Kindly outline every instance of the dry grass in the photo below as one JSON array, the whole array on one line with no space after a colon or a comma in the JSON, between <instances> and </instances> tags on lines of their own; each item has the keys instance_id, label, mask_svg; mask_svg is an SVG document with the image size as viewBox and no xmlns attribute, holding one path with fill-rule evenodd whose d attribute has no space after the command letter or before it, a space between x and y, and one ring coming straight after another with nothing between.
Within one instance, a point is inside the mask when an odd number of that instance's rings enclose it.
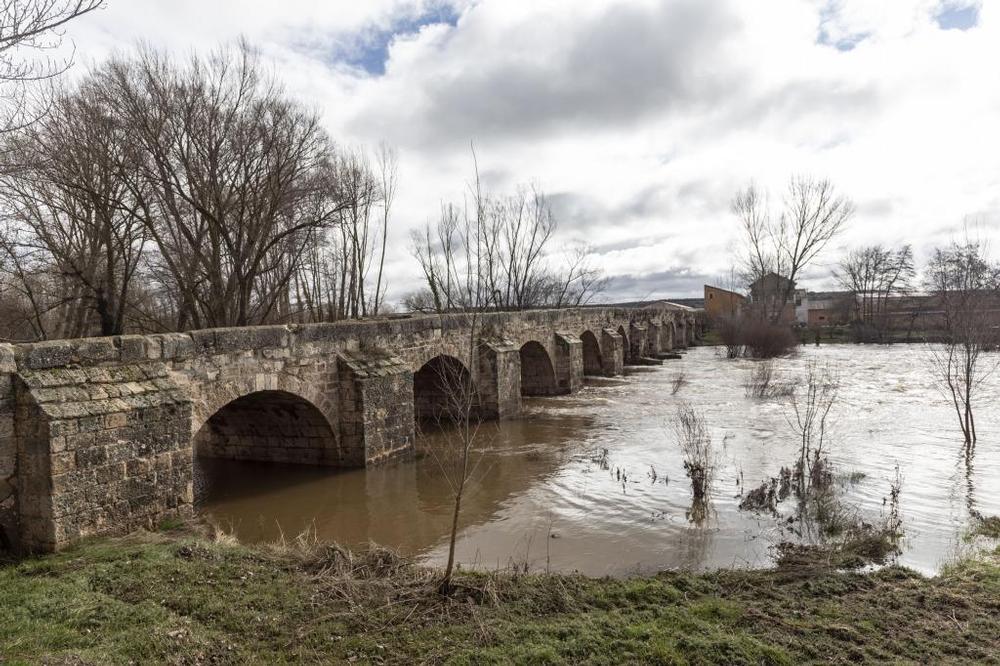
<instances>
[{"instance_id":1,"label":"dry grass","mask_svg":"<svg viewBox=\"0 0 1000 666\"><path fill-rule=\"evenodd\" d=\"M0 567L0 652L10 663L141 664L348 663L686 663L735 664L788 664L839 659L862 662L995 662L1000 650L1000 552L953 566L932 580L893 566L870 575L838 573L825 568L731 571L697 575L679 572L621 580L593 579L572 575L523 575L515 572L457 573L455 593L445 596L435 590L441 572L425 569L380 547L356 554L306 535L261 547L236 546L225 535L175 529L168 533L89 542L63 553Z\"/></svg>"}]
</instances>

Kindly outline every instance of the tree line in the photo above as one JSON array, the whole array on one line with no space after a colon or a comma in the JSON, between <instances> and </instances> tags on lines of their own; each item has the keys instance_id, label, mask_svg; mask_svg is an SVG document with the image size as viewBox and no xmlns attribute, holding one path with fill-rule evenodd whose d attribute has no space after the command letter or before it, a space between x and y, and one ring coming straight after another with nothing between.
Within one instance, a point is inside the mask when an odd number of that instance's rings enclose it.
<instances>
[{"instance_id":1,"label":"tree line","mask_svg":"<svg viewBox=\"0 0 1000 666\"><path fill-rule=\"evenodd\" d=\"M147 46L109 60L76 83L58 88L38 120L4 134L0 178L0 269L3 275L4 338L31 339L119 334L127 330L159 331L366 316L380 311L385 299L385 243L397 181L397 156L392 148L345 148L335 145L315 112L290 99L276 80L265 73L253 48L242 43L181 62Z\"/></svg>"},{"instance_id":2,"label":"tree line","mask_svg":"<svg viewBox=\"0 0 1000 666\"><path fill-rule=\"evenodd\" d=\"M535 186L523 185L510 194L497 194L486 191L479 178L477 174L462 203L443 203L438 220L411 234L411 250L420 265L426 285L408 296L404 302L411 311L444 312L459 310L517 310L538 307L574 307L587 303L606 286L602 270L593 264L591 249L585 244L572 244L564 249L561 263L547 251L558 224L546 195Z\"/></svg>"}]
</instances>

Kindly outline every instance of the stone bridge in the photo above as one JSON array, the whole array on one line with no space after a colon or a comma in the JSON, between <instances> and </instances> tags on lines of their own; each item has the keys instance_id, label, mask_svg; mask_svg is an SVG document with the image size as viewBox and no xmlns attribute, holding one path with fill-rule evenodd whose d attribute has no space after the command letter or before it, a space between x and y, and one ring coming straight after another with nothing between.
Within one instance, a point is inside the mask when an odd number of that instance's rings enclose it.
<instances>
[{"instance_id":1,"label":"stone bridge","mask_svg":"<svg viewBox=\"0 0 1000 666\"><path fill-rule=\"evenodd\" d=\"M166 517L192 514L194 455L358 468L405 457L413 453L416 420L441 413L441 377L454 370L476 388L478 414L485 418L518 417L522 396L567 394L582 386L584 375L617 376L626 364L641 363L694 340L695 322L692 312L668 307L594 308L483 314L473 321L467 315L427 316L321 324L215 329L155 335L127 335L0 346L0 550L51 551L89 535L118 534L153 525Z\"/></svg>"}]
</instances>

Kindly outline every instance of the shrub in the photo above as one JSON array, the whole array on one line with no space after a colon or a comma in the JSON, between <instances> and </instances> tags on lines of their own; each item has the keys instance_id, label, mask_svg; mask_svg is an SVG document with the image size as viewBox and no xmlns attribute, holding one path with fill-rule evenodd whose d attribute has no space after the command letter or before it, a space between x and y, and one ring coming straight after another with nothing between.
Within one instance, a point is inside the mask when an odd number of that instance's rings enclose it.
<instances>
[{"instance_id":1,"label":"shrub","mask_svg":"<svg viewBox=\"0 0 1000 666\"><path fill-rule=\"evenodd\" d=\"M784 324L776 324L760 319L748 319L742 327L742 337L746 356L759 359L768 359L784 355L796 348L798 341L791 328Z\"/></svg>"},{"instance_id":2,"label":"shrub","mask_svg":"<svg viewBox=\"0 0 1000 666\"><path fill-rule=\"evenodd\" d=\"M708 495L714 474L714 464L711 437L703 415L687 404L682 404L678 409L674 424L674 431L684 456L684 469L692 484L693 499L697 503L704 503Z\"/></svg>"},{"instance_id":3,"label":"shrub","mask_svg":"<svg viewBox=\"0 0 1000 666\"><path fill-rule=\"evenodd\" d=\"M764 319L743 315L738 317L724 317L716 320L715 325L726 351L727 358L735 358L746 357L762 359L777 357L788 353L796 347L798 342L793 330L787 324L774 324Z\"/></svg>"},{"instance_id":4,"label":"shrub","mask_svg":"<svg viewBox=\"0 0 1000 666\"><path fill-rule=\"evenodd\" d=\"M748 371L745 385L745 397L762 399L782 397L792 395L794 391L794 384L787 381L778 381L778 376L775 370L775 365L773 359L765 359L755 362Z\"/></svg>"},{"instance_id":5,"label":"shrub","mask_svg":"<svg viewBox=\"0 0 1000 666\"><path fill-rule=\"evenodd\" d=\"M726 350L726 357L730 359L739 358L745 354L743 343L742 325L744 320L740 317L731 316L718 318L715 322L715 328L719 331L719 336Z\"/></svg>"}]
</instances>

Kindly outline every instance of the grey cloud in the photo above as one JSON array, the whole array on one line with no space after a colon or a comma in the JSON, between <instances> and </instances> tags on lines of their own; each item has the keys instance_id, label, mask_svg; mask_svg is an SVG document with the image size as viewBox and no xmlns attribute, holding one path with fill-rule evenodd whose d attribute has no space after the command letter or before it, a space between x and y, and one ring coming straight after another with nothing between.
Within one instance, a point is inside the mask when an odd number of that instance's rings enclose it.
<instances>
[{"instance_id":1,"label":"grey cloud","mask_svg":"<svg viewBox=\"0 0 1000 666\"><path fill-rule=\"evenodd\" d=\"M442 144L475 139L516 137L522 139L577 129L627 127L650 115L708 108L732 92L742 81L731 66L717 66L716 47L740 26L722 3L705 3L698 0L678 0L650 8L615 5L578 26L569 20L562 29L573 34L556 35L553 39L568 45L560 54L547 60L519 52L477 54L458 73L414 74L425 78L420 88L424 101L408 116L409 100L388 108L374 109L355 121L361 125L396 126L404 124L411 136L418 129L425 144ZM468 57L469 42L456 36L445 43L443 57ZM460 22L457 31L466 30L471 22Z\"/></svg>"},{"instance_id":2,"label":"grey cloud","mask_svg":"<svg viewBox=\"0 0 1000 666\"><path fill-rule=\"evenodd\" d=\"M678 184L670 182L649 184L636 190L619 206L607 206L596 194L567 191L551 193L548 198L554 213L561 226L579 232L603 226L622 226L632 223L671 222L683 211L698 211L717 218L728 215L730 199L737 186L723 178L716 180L692 180ZM668 223L656 232L656 238L667 238L674 235ZM637 244L633 242L624 246L629 247ZM648 233L643 237L651 238Z\"/></svg>"},{"instance_id":3,"label":"grey cloud","mask_svg":"<svg viewBox=\"0 0 1000 666\"><path fill-rule=\"evenodd\" d=\"M703 293L703 285L713 281L713 276L690 269L675 269L639 275L615 275L610 277L608 286L601 299L604 302L626 302L664 298L681 298L700 297Z\"/></svg>"}]
</instances>

